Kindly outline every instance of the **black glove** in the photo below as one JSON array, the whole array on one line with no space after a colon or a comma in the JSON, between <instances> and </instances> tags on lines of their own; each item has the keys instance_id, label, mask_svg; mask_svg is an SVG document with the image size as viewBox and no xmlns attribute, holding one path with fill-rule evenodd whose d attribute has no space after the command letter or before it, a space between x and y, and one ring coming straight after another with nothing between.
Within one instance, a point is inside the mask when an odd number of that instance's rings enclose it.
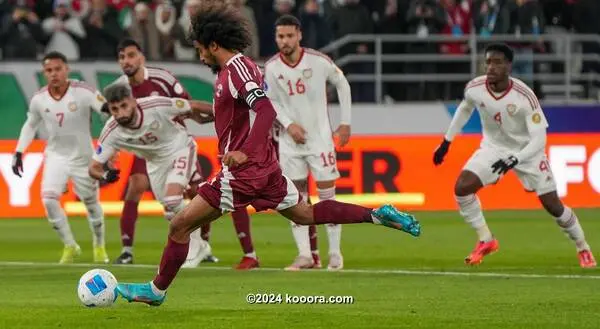
<instances>
[{"instance_id":1,"label":"black glove","mask_svg":"<svg viewBox=\"0 0 600 329\"><path fill-rule=\"evenodd\" d=\"M22 157L22 153L20 152L16 152L13 157L12 168L13 173L18 176L21 177L22 177L23 169Z\"/></svg>"},{"instance_id":2,"label":"black glove","mask_svg":"<svg viewBox=\"0 0 600 329\"><path fill-rule=\"evenodd\" d=\"M507 158L498 160L498 161L494 163L491 167L493 169L493 173L498 173L499 175L503 175L513 168L517 165L519 161L518 160L515 156L510 156Z\"/></svg>"},{"instance_id":3,"label":"black glove","mask_svg":"<svg viewBox=\"0 0 600 329\"><path fill-rule=\"evenodd\" d=\"M449 150L450 142L445 139L443 141L434 152L433 161L436 166L441 164L444 160L444 158Z\"/></svg>"},{"instance_id":4,"label":"black glove","mask_svg":"<svg viewBox=\"0 0 600 329\"><path fill-rule=\"evenodd\" d=\"M116 169L110 169L112 170L105 171L103 176L102 179L103 180L107 183L112 183L118 180L119 178L120 170Z\"/></svg>"}]
</instances>

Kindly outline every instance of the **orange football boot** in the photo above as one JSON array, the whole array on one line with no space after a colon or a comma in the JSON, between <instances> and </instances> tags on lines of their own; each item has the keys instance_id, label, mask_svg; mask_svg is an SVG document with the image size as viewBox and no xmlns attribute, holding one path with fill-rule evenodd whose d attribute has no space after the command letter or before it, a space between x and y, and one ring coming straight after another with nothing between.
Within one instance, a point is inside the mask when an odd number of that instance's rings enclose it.
<instances>
[{"instance_id":1,"label":"orange football boot","mask_svg":"<svg viewBox=\"0 0 600 329\"><path fill-rule=\"evenodd\" d=\"M475 249L471 253L470 255L465 258L465 264L470 265L476 265L480 264L485 256L495 252L499 249L499 243L497 239L494 239L488 242L479 241L476 245Z\"/></svg>"},{"instance_id":2,"label":"orange football boot","mask_svg":"<svg viewBox=\"0 0 600 329\"><path fill-rule=\"evenodd\" d=\"M583 250L579 252L578 251L578 255L580 266L583 268L592 268L596 267L597 264L595 260L593 255L590 250Z\"/></svg>"}]
</instances>

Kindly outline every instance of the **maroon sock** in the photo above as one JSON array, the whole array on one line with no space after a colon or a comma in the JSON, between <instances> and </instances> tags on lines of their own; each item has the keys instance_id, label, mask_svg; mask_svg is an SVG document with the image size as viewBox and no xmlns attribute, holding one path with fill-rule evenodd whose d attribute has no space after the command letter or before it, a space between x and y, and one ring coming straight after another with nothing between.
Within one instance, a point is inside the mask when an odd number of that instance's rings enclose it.
<instances>
[{"instance_id":1,"label":"maroon sock","mask_svg":"<svg viewBox=\"0 0 600 329\"><path fill-rule=\"evenodd\" d=\"M314 225L310 225L308 230L310 245L311 252L316 252L318 249L318 242L316 226Z\"/></svg>"},{"instance_id":2,"label":"maroon sock","mask_svg":"<svg viewBox=\"0 0 600 329\"><path fill-rule=\"evenodd\" d=\"M201 238L204 240L208 242L210 238L211 225L209 222L208 224L202 225L201 228Z\"/></svg>"},{"instance_id":3,"label":"maroon sock","mask_svg":"<svg viewBox=\"0 0 600 329\"><path fill-rule=\"evenodd\" d=\"M120 220L121 235L122 245L125 247L129 247L133 246L135 230L135 226L138 215L138 201L129 201L125 200L122 214Z\"/></svg>"},{"instance_id":4,"label":"maroon sock","mask_svg":"<svg viewBox=\"0 0 600 329\"><path fill-rule=\"evenodd\" d=\"M352 204L331 200L325 200L318 203L313 206L313 213L315 224L339 224L362 223L373 223L371 215L372 209Z\"/></svg>"},{"instance_id":5,"label":"maroon sock","mask_svg":"<svg viewBox=\"0 0 600 329\"><path fill-rule=\"evenodd\" d=\"M189 243L177 243L169 237L167 244L163 252L158 273L153 281L154 285L161 290L166 290L169 286L177 274L178 271L186 259L188 251Z\"/></svg>"},{"instance_id":6,"label":"maroon sock","mask_svg":"<svg viewBox=\"0 0 600 329\"><path fill-rule=\"evenodd\" d=\"M246 254L254 252L251 235L250 228L250 218L246 210L237 210L232 213L233 222L235 229L243 251Z\"/></svg>"}]
</instances>

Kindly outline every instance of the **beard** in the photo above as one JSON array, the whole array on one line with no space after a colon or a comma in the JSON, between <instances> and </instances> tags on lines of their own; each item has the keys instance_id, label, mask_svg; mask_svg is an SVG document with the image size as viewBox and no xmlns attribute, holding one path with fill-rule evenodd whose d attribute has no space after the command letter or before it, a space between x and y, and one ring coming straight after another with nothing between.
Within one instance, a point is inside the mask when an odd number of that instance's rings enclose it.
<instances>
[{"instance_id":1,"label":"beard","mask_svg":"<svg viewBox=\"0 0 600 329\"><path fill-rule=\"evenodd\" d=\"M129 126L132 122L134 118L134 115L129 116L131 117L127 117L116 119L115 119L118 123L119 125L124 126Z\"/></svg>"},{"instance_id":2,"label":"beard","mask_svg":"<svg viewBox=\"0 0 600 329\"><path fill-rule=\"evenodd\" d=\"M208 65L210 68L213 74L218 74L221 70L221 69L220 65L212 64L213 65Z\"/></svg>"},{"instance_id":3,"label":"beard","mask_svg":"<svg viewBox=\"0 0 600 329\"><path fill-rule=\"evenodd\" d=\"M133 68L135 69L130 69L128 70L124 69L122 70L125 75L129 77L133 77L138 72L139 68Z\"/></svg>"}]
</instances>

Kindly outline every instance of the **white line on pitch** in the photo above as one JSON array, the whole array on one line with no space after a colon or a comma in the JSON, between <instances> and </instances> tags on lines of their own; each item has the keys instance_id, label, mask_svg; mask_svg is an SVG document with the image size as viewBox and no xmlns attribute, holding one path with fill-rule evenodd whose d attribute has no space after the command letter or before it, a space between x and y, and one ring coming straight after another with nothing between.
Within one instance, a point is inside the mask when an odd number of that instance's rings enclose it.
<instances>
[{"instance_id":1,"label":"white line on pitch","mask_svg":"<svg viewBox=\"0 0 600 329\"><path fill-rule=\"evenodd\" d=\"M599 275L558 274L512 273L484 272L468 272L446 271L420 270L384 269L344 269L338 273L386 274L439 276L474 277L516 278L541 279L587 279L596 280L600 279ZM37 262L14 262L0 261L0 266L11 267L84 267L86 268L95 267L150 268L155 269L158 265L141 264L119 265L108 265L85 263L64 264ZM234 269L230 267L218 266L201 266L193 270L214 270L221 271ZM251 270L254 271L284 272L283 268L263 268ZM310 270L302 272L321 273L326 271L319 271ZM189 269L182 269L185 271L191 270Z\"/></svg>"}]
</instances>

